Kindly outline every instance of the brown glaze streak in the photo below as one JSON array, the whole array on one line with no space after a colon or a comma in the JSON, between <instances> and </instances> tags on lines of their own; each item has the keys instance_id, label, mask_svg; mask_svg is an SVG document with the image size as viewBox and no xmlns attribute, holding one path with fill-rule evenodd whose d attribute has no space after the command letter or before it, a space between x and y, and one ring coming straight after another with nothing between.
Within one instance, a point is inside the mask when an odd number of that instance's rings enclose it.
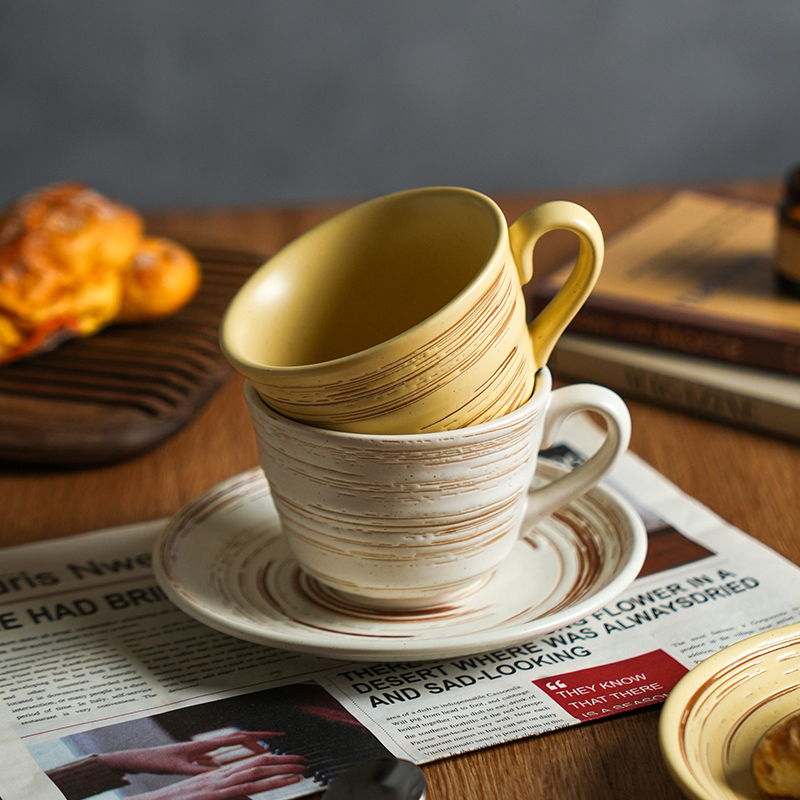
<instances>
[{"instance_id":1,"label":"brown glaze streak","mask_svg":"<svg viewBox=\"0 0 800 800\"><path fill-rule=\"evenodd\" d=\"M485 358L488 351L496 346L501 333L508 328L515 301L513 284L505 272L500 272L468 314L434 340L399 360L382 366L380 371L381 381L377 386L375 372L342 382L340 391L333 386L326 399L326 405L346 405L353 401L360 403L365 399L375 398L370 407L349 411L342 407L337 414L325 413L329 425L345 424L355 421L383 416L412 403L418 402L448 383L451 379ZM279 390L272 388L270 393L276 403L288 402L295 408L304 408L304 418L314 421L313 408L320 405L315 387L310 398L304 402L301 397L310 390L302 386L284 386ZM453 363L451 352L462 341L472 341L477 344L467 360ZM507 314L497 319L497 308L509 308ZM510 357L522 358L515 345ZM399 387L403 388L402 397L392 397ZM429 379L433 364L436 368L434 380ZM522 363L514 370L517 374L525 368ZM510 404L505 410L513 410Z\"/></svg>"},{"instance_id":2,"label":"brown glaze streak","mask_svg":"<svg viewBox=\"0 0 800 800\"><path fill-rule=\"evenodd\" d=\"M220 595L228 598L231 608L235 609L256 623L263 624L263 613L257 608L252 609L253 613L248 614L244 614L244 610L236 603L234 598L225 591L224 587L220 587L219 591ZM239 564L239 568L235 576L237 587L241 597L246 598L248 587L252 584L245 568L247 561ZM265 566L259 570L259 574L264 570L269 569L274 560L265 560ZM271 536L268 541L274 541L278 536ZM259 555L267 547L263 546L259 550ZM251 554L252 557L257 554Z\"/></svg>"},{"instance_id":3,"label":"brown glaze streak","mask_svg":"<svg viewBox=\"0 0 800 800\"><path fill-rule=\"evenodd\" d=\"M453 374L479 362L488 348L495 340L494 331L506 329L511 313L504 317L500 326L494 316L498 309L513 303L513 286L503 273L499 273L495 280L468 312L454 325L420 348L381 368L380 373L385 379L380 387L375 387L375 374L347 380L341 384L341 396L334 390L329 398L333 402L346 402L352 397L359 399L375 396L379 397L392 390L393 386L411 384L425 376L433 364L440 363L436 381L422 383L413 397L419 399L449 379ZM446 366L451 349L464 341L478 341L483 345L471 354L463 366ZM409 375L408 369L410 363L417 366ZM392 408L388 403L383 413Z\"/></svg>"},{"instance_id":4,"label":"brown glaze streak","mask_svg":"<svg viewBox=\"0 0 800 800\"><path fill-rule=\"evenodd\" d=\"M568 527L574 534L576 550L582 554L583 558L579 559L580 569L571 587L561 600L551 611L558 612L574 604L586 594L596 582L602 571L605 556L598 549L595 535L590 526L582 521L578 515L571 513L569 509L563 509L552 514L554 519Z\"/></svg>"},{"instance_id":5,"label":"brown glaze streak","mask_svg":"<svg viewBox=\"0 0 800 800\"><path fill-rule=\"evenodd\" d=\"M749 708L747 712L741 715L739 719L733 726L729 735L726 740L726 744L725 755L728 762L732 761L731 751L737 734L749 717L757 711L775 701L776 699L796 693L798 690L798 686L790 686L765 697Z\"/></svg>"},{"instance_id":6,"label":"brown glaze streak","mask_svg":"<svg viewBox=\"0 0 800 800\"><path fill-rule=\"evenodd\" d=\"M447 444L447 439L441 439L443 446L435 451L422 443L414 450L401 447L392 450L394 442L390 439L378 439L373 452L360 448L351 448L344 442L336 442L336 449L340 455L341 475L345 477L342 486L349 487L353 485L350 472L345 469L352 452L361 460L371 460L379 464L423 463L433 465L440 463L446 466L456 454L461 462L474 461L485 455L487 450L504 449L516 440L517 448L509 455L527 461L529 455L528 442L529 428L535 427L538 413L531 415L531 421L519 420L515 423L503 422L494 433L488 444L482 434L472 432L468 429L456 432L458 443ZM498 476L513 472L514 459L508 457L496 465ZM442 479L438 477L430 480L431 486L442 487ZM465 485L460 481L451 485L460 490ZM298 455L291 453L292 460L299 462ZM287 439L295 449L294 440ZM311 443L303 442L307 447L311 447ZM441 436L446 437L448 432L442 432ZM312 462L312 467L318 466Z\"/></svg>"},{"instance_id":7,"label":"brown glaze streak","mask_svg":"<svg viewBox=\"0 0 800 800\"><path fill-rule=\"evenodd\" d=\"M492 539L506 534L511 521L507 515L513 510L517 497L512 497L491 505L487 505L473 513L430 515L420 519L410 517L399 520L373 519L355 514L348 515L338 510L335 516L327 516L319 510L315 517L319 527L303 526L309 533L303 537L297 530L301 525L297 522L291 536L312 543L314 547L325 548L325 543L316 539L319 534L340 544L350 552L359 552L350 548L362 546L370 552L373 547L380 549L407 546L406 538L420 539L424 536L434 538L428 544L432 549L442 544L451 550L455 540L466 543L485 544L485 538L496 532ZM335 525L343 520L347 521L350 528L359 528L352 536L360 537L364 531L372 531L376 536L375 541L366 546L350 536L344 531L338 536L329 525ZM290 502L276 494L275 498L288 510L300 508L298 504ZM476 530L470 534L462 528L467 520ZM392 560L402 559L396 552L389 555ZM408 557L413 560L420 556L418 552ZM382 538L389 537L389 541L379 541L378 534ZM307 514L310 505L304 505ZM492 523L498 517L498 523Z\"/></svg>"},{"instance_id":8,"label":"brown glaze streak","mask_svg":"<svg viewBox=\"0 0 800 800\"><path fill-rule=\"evenodd\" d=\"M300 589L306 598L320 607L351 618L391 624L421 621L442 620L458 616L460 609L459 603L442 604L421 609L405 610L371 609L354 603L314 578L299 571ZM380 630L376 635L383 636Z\"/></svg>"},{"instance_id":9,"label":"brown glaze streak","mask_svg":"<svg viewBox=\"0 0 800 800\"><path fill-rule=\"evenodd\" d=\"M341 633L341 625L337 627L327 626L315 621L311 621L290 611L291 603L287 603L278 590L284 582L296 597L306 602L314 609L330 612L341 620L360 620L385 624L405 624L417 622L445 621L452 618L462 619L464 609L458 601L419 609L372 609L352 602L302 570L297 564L290 560L272 559L259 569L257 575L258 594L272 611L304 627L326 631L335 634ZM387 635L384 629L379 628L373 633L348 630L348 635L362 636L366 638L383 638ZM414 631L407 633L400 632L389 635L393 638L412 638L418 634ZM482 609L478 608L473 613L480 617ZM491 576L486 577L481 586L490 580Z\"/></svg>"},{"instance_id":10,"label":"brown glaze streak","mask_svg":"<svg viewBox=\"0 0 800 800\"><path fill-rule=\"evenodd\" d=\"M210 490L202 495L189 505L184 507L168 524L169 535L160 538L158 544L161 555L160 560L172 583L178 585L174 575L175 561L173 553L184 537L191 536L196 526L223 510L251 501L254 496L260 493L269 494L268 484L261 485L262 473L258 467L238 475L235 480Z\"/></svg>"},{"instance_id":11,"label":"brown glaze streak","mask_svg":"<svg viewBox=\"0 0 800 800\"><path fill-rule=\"evenodd\" d=\"M524 387L525 360L520 355L518 347L514 347L505 359L483 384L476 388L474 397L444 417L423 428L447 429L454 426L448 421L477 400L482 400L484 404L475 409L471 417L465 417L461 420L457 420L454 424L460 427L468 427L489 419L498 418L522 405L530 396L533 387ZM498 392L486 394L488 388L498 383L502 387ZM515 386L519 388L515 391L511 391Z\"/></svg>"},{"instance_id":12,"label":"brown glaze streak","mask_svg":"<svg viewBox=\"0 0 800 800\"><path fill-rule=\"evenodd\" d=\"M229 511L246 502L251 502L253 497L261 494L268 495L270 490L267 484L262 485L260 468L255 468L241 474L234 481L228 482L221 489L213 489L203 495L196 501L179 513L173 520L171 527L180 533L186 527L199 524L224 509Z\"/></svg>"},{"instance_id":13,"label":"brown glaze streak","mask_svg":"<svg viewBox=\"0 0 800 800\"><path fill-rule=\"evenodd\" d=\"M306 574L297 566L293 564L290 584L296 595L318 608L331 611L347 618L371 621L392 622L403 616L401 612L387 613L381 614L349 604L341 598L325 591L323 586ZM302 627L318 630L335 635L341 632L340 628L310 621L297 614L292 613L276 594L270 590L270 572L285 566L270 562L258 572L258 585L260 595L271 608L279 615L294 622ZM382 627L373 633L349 630L347 635L365 638L385 638L402 639L411 638L414 634L388 633ZM414 616L415 620L424 618L418 612Z\"/></svg>"}]
</instances>

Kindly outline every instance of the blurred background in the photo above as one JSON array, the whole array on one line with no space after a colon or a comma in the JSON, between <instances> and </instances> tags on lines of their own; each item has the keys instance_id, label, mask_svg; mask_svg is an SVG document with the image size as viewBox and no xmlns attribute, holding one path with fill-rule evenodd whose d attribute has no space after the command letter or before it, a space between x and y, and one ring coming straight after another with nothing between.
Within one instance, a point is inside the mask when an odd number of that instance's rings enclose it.
<instances>
[{"instance_id":1,"label":"blurred background","mask_svg":"<svg viewBox=\"0 0 800 800\"><path fill-rule=\"evenodd\" d=\"M660 4L633 0L461 0L405 0L398 2L351 0L69 0L0 0L0 203L44 183L75 178L139 207L239 205L334 198L359 198L420 185L459 184L492 193L520 190L781 177L800 156L800 4L795 0L676 0Z\"/></svg>"}]
</instances>

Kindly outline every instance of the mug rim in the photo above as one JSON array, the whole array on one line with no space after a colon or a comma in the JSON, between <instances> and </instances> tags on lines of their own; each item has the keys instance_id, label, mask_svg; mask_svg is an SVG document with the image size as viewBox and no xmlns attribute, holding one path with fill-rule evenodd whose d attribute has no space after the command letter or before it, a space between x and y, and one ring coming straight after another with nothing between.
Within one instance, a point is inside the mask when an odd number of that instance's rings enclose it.
<instances>
[{"instance_id":1,"label":"mug rim","mask_svg":"<svg viewBox=\"0 0 800 800\"><path fill-rule=\"evenodd\" d=\"M400 434L394 433L369 433L342 431L309 424L281 414L271 407L258 393L253 383L247 379L244 388L245 399L251 411L256 410L259 414L275 419L287 428L325 437L351 442L378 441L399 444L405 442L429 441L433 443L462 436L477 436L495 432L497 428L530 415L536 406L546 401L552 390L553 379L549 367L544 366L535 373L533 391L527 401L517 408L501 416L473 425L449 430Z\"/></svg>"},{"instance_id":2,"label":"mug rim","mask_svg":"<svg viewBox=\"0 0 800 800\"><path fill-rule=\"evenodd\" d=\"M452 306L474 292L485 274L489 265L494 262L499 252L508 241L508 221L498 204L489 196L471 188L445 185L407 189L374 197L350 207L319 223L288 242L263 262L242 284L228 303L221 318L218 337L221 350L227 359L241 372L252 379L270 374L286 376L319 373L345 368L362 360L370 359L381 350L389 350L415 335L432 321L440 317ZM492 247L481 265L466 285L450 300L430 315L404 331L367 348L332 359L307 364L289 365L273 365L256 362L231 348L229 331L234 314L244 315L235 306L246 291L251 291L264 278L269 264L288 248L326 225L337 223L343 217L354 215L366 207L397 201L410 196L421 196L427 194L458 195L470 197L478 202L491 216L495 225L495 235Z\"/></svg>"}]
</instances>

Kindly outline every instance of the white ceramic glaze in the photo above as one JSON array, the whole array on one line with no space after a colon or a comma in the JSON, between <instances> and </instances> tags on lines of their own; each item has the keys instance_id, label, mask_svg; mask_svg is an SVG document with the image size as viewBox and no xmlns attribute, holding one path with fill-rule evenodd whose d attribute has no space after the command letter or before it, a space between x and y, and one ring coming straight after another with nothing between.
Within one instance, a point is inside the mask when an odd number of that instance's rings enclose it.
<instances>
[{"instance_id":1,"label":"white ceramic glaze","mask_svg":"<svg viewBox=\"0 0 800 800\"><path fill-rule=\"evenodd\" d=\"M705 660L687 673L672 690L661 712L659 730L661 749L670 772L683 792L694 800L758 800L760 796L751 775L751 759L753 751L760 738L771 726L800 709L800 624L792 624L761 633L729 646Z\"/></svg>"},{"instance_id":2,"label":"white ceramic glaze","mask_svg":"<svg viewBox=\"0 0 800 800\"><path fill-rule=\"evenodd\" d=\"M524 406L498 419L457 431L407 435L370 435L329 431L288 420L268 407L249 384L245 390L257 437L261 464L270 486L289 548L306 573L350 601L376 608L405 609L439 605L476 590L509 554L520 533L524 514L534 523L594 486L627 448L631 423L625 403L612 391L595 385L576 385L553 391L550 373L545 368L537 374L535 392ZM604 444L591 460L543 488L529 494L540 448L552 442L562 421L572 413L590 409L604 416L608 429Z\"/></svg>"},{"instance_id":3,"label":"white ceramic glaze","mask_svg":"<svg viewBox=\"0 0 800 800\"><path fill-rule=\"evenodd\" d=\"M287 547L268 485L260 468L232 477L191 502L172 519L158 539L154 552L154 569L160 585L176 605L201 622L236 637L266 645L343 660L400 661L431 659L487 651L526 641L580 619L622 593L637 576L646 555L647 535L639 515L623 500L604 487L596 487L535 525L525 518L521 538L513 545L511 554L479 589L458 601L419 611L379 611L348 603L303 572ZM564 471L542 460L535 483L551 480Z\"/></svg>"},{"instance_id":4,"label":"white ceramic glaze","mask_svg":"<svg viewBox=\"0 0 800 800\"><path fill-rule=\"evenodd\" d=\"M509 227L500 207L484 194L457 187L426 187L383 196L358 205L326 221L289 243L252 275L232 300L220 325L220 344L228 360L252 383L261 397L282 415L328 429L388 434L460 429L498 417L521 406L530 396L536 371L545 364L556 341L589 295L602 268L604 245L601 229L589 212L576 204L555 200L530 210ZM543 234L556 229L571 230L580 241L579 259L562 289L528 327L522 285L532 279L534 245Z\"/></svg>"}]
</instances>

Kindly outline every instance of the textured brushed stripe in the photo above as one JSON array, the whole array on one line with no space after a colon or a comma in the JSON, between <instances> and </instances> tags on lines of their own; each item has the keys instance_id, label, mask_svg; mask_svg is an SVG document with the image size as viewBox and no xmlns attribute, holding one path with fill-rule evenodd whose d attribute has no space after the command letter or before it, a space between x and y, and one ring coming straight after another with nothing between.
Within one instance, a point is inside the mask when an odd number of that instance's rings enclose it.
<instances>
[{"instance_id":1,"label":"textured brushed stripe","mask_svg":"<svg viewBox=\"0 0 800 800\"><path fill-rule=\"evenodd\" d=\"M530 393L533 370L532 351L520 348L520 338L527 340L522 316L513 324L514 317L522 314L517 287L507 269L502 269L469 309L447 329L397 360L380 364L379 370L364 368L363 373L327 383L292 380L290 372L281 378L280 384L259 389L270 404L310 423L332 428L346 428L405 411L409 406L426 402L469 374L481 375L483 364L496 364L495 369L472 386L469 392L455 392L455 398L440 417L423 425L423 429L441 430L476 424L500 416L522 405Z\"/></svg>"}]
</instances>

